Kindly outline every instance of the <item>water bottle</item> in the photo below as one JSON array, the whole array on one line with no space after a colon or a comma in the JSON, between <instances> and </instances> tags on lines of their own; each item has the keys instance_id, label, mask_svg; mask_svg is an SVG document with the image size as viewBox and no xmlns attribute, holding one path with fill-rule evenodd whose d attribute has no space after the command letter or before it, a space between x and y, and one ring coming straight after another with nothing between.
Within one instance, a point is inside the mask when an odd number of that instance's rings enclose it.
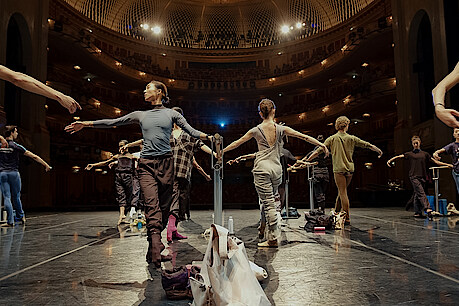
<instances>
[{"instance_id":1,"label":"water bottle","mask_svg":"<svg viewBox=\"0 0 459 306\"><path fill-rule=\"evenodd\" d=\"M228 222L228 226L229 234L234 234L234 227L233 220L232 216L229 216Z\"/></svg>"}]
</instances>

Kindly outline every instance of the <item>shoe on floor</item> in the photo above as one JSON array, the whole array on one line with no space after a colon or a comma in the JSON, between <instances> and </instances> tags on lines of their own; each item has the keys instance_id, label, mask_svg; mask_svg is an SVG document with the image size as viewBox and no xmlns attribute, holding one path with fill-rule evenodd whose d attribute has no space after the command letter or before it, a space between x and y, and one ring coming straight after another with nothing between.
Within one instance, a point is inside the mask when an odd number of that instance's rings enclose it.
<instances>
[{"instance_id":1,"label":"shoe on floor","mask_svg":"<svg viewBox=\"0 0 459 306\"><path fill-rule=\"evenodd\" d=\"M258 247L275 248L279 247L278 246L278 244L277 240L269 240L262 242L258 243Z\"/></svg>"},{"instance_id":2,"label":"shoe on floor","mask_svg":"<svg viewBox=\"0 0 459 306\"><path fill-rule=\"evenodd\" d=\"M0 225L0 227L14 227L14 224L5 223L5 224Z\"/></svg>"}]
</instances>

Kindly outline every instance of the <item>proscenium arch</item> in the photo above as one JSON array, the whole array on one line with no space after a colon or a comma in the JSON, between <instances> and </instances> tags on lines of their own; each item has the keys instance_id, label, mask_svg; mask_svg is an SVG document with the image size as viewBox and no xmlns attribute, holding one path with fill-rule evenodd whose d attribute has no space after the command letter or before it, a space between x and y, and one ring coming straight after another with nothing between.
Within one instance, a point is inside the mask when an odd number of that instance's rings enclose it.
<instances>
[{"instance_id":1,"label":"proscenium arch","mask_svg":"<svg viewBox=\"0 0 459 306\"><path fill-rule=\"evenodd\" d=\"M409 75L410 79L410 88L405 89L410 91L411 95L411 106L413 117L413 123L417 124L433 118L434 108L432 102L431 91L435 85L434 72L433 46L432 41L432 28L430 19L428 14L425 10L421 9L414 16L411 21L408 38L408 57L410 65Z\"/></svg>"},{"instance_id":2,"label":"proscenium arch","mask_svg":"<svg viewBox=\"0 0 459 306\"><path fill-rule=\"evenodd\" d=\"M18 13L13 13L9 19L7 28L6 51L6 66L13 70L29 74L32 72L33 56L31 37L28 25L24 17ZM23 91L10 83L5 83L4 103L5 103L4 107L8 124L13 124L23 126L24 119L21 113L26 102L27 94Z\"/></svg>"}]
</instances>

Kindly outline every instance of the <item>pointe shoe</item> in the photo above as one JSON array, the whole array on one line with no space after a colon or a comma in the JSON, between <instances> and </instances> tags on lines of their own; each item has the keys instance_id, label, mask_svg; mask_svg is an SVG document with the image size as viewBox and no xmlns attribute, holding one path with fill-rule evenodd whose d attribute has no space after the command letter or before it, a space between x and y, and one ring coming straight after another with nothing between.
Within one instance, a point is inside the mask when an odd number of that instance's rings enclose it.
<instances>
[{"instance_id":1,"label":"pointe shoe","mask_svg":"<svg viewBox=\"0 0 459 306\"><path fill-rule=\"evenodd\" d=\"M173 232L172 233L172 237L179 240L182 239L186 239L189 237L180 234L180 233L177 232L179 231L175 231Z\"/></svg>"},{"instance_id":2,"label":"pointe shoe","mask_svg":"<svg viewBox=\"0 0 459 306\"><path fill-rule=\"evenodd\" d=\"M268 240L264 242L262 242L257 244L259 248L260 247L272 248L276 248L278 247L278 243L277 240Z\"/></svg>"}]
</instances>

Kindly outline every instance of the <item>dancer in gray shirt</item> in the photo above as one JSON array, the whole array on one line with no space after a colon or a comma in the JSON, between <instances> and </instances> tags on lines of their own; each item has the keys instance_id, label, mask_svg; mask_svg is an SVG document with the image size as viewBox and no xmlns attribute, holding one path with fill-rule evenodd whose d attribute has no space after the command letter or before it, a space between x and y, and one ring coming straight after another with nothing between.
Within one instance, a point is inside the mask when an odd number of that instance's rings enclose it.
<instances>
[{"instance_id":1,"label":"dancer in gray shirt","mask_svg":"<svg viewBox=\"0 0 459 306\"><path fill-rule=\"evenodd\" d=\"M170 143L170 138L174 122L187 133L196 138L212 140L211 136L192 128L181 114L171 109L165 108L162 104L169 100L166 86L158 81L152 81L146 87L144 94L145 101L154 108L147 111L136 111L116 119L108 119L93 121L76 121L65 128L66 132L75 133L84 128L108 128L136 123L141 126L143 137L143 146L140 156L138 171L141 189L145 199L145 211L147 226L147 236L149 247L146 258L148 263L154 263L156 267L161 267L161 261L171 259L160 254L165 247L161 241L161 232L166 226L171 203L174 172L174 166Z\"/></svg>"}]
</instances>

